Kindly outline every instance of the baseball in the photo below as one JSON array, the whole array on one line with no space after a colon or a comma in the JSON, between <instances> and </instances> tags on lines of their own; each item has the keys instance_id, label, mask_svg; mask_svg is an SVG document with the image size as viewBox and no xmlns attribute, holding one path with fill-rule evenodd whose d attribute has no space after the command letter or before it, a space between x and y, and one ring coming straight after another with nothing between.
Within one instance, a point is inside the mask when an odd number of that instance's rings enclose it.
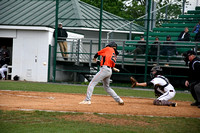
<instances>
[{"instance_id":1,"label":"baseball","mask_svg":"<svg viewBox=\"0 0 200 133\"><path fill-rule=\"evenodd\" d=\"M46 66L46 62L43 62L43 65Z\"/></svg>"}]
</instances>

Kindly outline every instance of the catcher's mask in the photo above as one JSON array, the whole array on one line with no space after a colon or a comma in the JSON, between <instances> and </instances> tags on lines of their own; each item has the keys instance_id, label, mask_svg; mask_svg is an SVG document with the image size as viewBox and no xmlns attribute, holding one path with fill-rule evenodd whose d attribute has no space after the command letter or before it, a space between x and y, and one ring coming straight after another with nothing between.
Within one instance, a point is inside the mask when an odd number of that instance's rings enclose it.
<instances>
[{"instance_id":1,"label":"catcher's mask","mask_svg":"<svg viewBox=\"0 0 200 133\"><path fill-rule=\"evenodd\" d=\"M188 65L189 57L191 55L196 55L195 51L190 50L182 54L183 58L184 62L185 60L186 65Z\"/></svg>"},{"instance_id":2,"label":"catcher's mask","mask_svg":"<svg viewBox=\"0 0 200 133\"><path fill-rule=\"evenodd\" d=\"M157 77L156 76L161 74L162 72L162 68L159 66L154 66L151 70L150 74L151 78ZM155 73L154 74L154 72L155 72Z\"/></svg>"}]
</instances>

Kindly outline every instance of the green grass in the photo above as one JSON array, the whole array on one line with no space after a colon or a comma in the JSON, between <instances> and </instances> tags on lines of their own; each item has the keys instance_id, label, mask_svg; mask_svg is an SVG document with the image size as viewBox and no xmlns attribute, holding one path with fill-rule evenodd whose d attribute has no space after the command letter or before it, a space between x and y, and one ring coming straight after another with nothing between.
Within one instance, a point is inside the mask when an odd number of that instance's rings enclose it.
<instances>
[{"instance_id":1,"label":"green grass","mask_svg":"<svg viewBox=\"0 0 200 133\"><path fill-rule=\"evenodd\" d=\"M69 119L67 120L62 117L66 116L74 116L81 117L85 114L77 113L68 113L50 112L36 111L32 112L16 111L0 111L0 133L28 133L26 132L36 133L81 133L79 132L86 133L131 133L135 132L150 133L174 133L172 132L181 133L197 133L200 129L200 119L194 118L174 118L152 117L138 116L116 115L108 115L90 114L91 120L94 116L108 120L112 120L125 121L128 123L127 124L119 125L112 124L107 122L103 123L96 123L84 120L84 119L79 120L75 120Z\"/></svg>"},{"instance_id":2,"label":"green grass","mask_svg":"<svg viewBox=\"0 0 200 133\"><path fill-rule=\"evenodd\" d=\"M48 92L67 93L73 93L86 94L87 85L71 85L65 84L51 83L47 83L29 82L24 82L6 81L1 81L0 84L0 90L12 90L31 91ZM156 98L154 97L154 93L153 91L139 90L135 90L130 88L126 89L112 87L116 92L119 96L130 96L137 97L152 98ZM173 100L188 101L194 101L190 93L177 93ZM99 94L108 95L102 86L97 86L98 87L95 87L93 95L94 94Z\"/></svg>"},{"instance_id":3,"label":"green grass","mask_svg":"<svg viewBox=\"0 0 200 133\"><path fill-rule=\"evenodd\" d=\"M125 121L125 123L127 124L117 125L109 123L103 123L91 122L88 120L80 119L82 120L76 120L71 116L79 116L79 118L84 118L84 113L67 113L55 112L33 111L28 112L24 111L0 111L0 133L25 133L29 132L34 133L81 133L131 133L135 132L150 133L170 133L174 132L179 133L195 133L200 131L200 119L196 118L191 118L173 117L169 118L165 117L154 117L140 116L118 115L101 115L96 113L90 114L92 120L96 116L109 120ZM86 92L87 86L79 85L74 85L51 83L24 82L6 81L0 81L0 90L10 90L33 91L46 92L69 93L76 93L85 94ZM154 98L154 94L153 91L142 90L138 90L117 88L113 87L114 90L121 96L128 96L150 98ZM189 101L193 101L191 94L187 93L177 93L174 100ZM107 94L102 87L95 87L94 94ZM72 119L64 119L63 116L67 116L72 117ZM96 121L102 121L101 120Z\"/></svg>"}]
</instances>

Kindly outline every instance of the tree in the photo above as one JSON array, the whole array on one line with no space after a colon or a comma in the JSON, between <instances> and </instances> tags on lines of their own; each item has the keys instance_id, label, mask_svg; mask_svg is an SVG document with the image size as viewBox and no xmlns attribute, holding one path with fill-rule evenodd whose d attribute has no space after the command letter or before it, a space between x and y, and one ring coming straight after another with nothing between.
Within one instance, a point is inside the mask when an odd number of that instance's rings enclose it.
<instances>
[{"instance_id":1,"label":"tree","mask_svg":"<svg viewBox=\"0 0 200 133\"><path fill-rule=\"evenodd\" d=\"M181 0L177 0L177 2L175 3L169 4L167 7L166 5L169 3L170 3L171 0L159 0L157 3L157 8L161 8L161 7L166 6L165 8L162 8L162 9L157 11L156 18L156 20L158 20L156 24L158 26L162 24L163 23L164 23L168 20L172 19L176 19L179 17L177 16L181 14L181 7L182 3ZM166 20L164 21L158 21L160 20Z\"/></svg>"},{"instance_id":2,"label":"tree","mask_svg":"<svg viewBox=\"0 0 200 133\"><path fill-rule=\"evenodd\" d=\"M129 20L135 20L140 17L144 15L145 15L146 0L108 0L104 0L103 3L103 10L107 11L111 13L126 19ZM178 2L169 5L168 8L167 15L167 19L177 18L181 13L181 10L182 0L175 0ZM100 8L101 0L80 0L97 7ZM166 12L165 8L161 9L162 10L157 11L157 20L161 19L165 19L166 14L165 10ZM172 0L155 0L157 3L157 8L160 8L164 6L170 2ZM143 19L135 22L141 25L145 24ZM156 21L159 23L157 23L158 25L162 23L163 22ZM125 3L129 2L129 5L125 4ZM185 0L187 1L189 0Z\"/></svg>"},{"instance_id":3,"label":"tree","mask_svg":"<svg viewBox=\"0 0 200 133\"><path fill-rule=\"evenodd\" d=\"M131 4L127 5L125 5L125 12L122 17L123 17L129 20L135 20L140 17L144 15L145 15L145 10L146 0L132 0ZM144 20L140 21L140 20L134 22L143 26L144 24Z\"/></svg>"},{"instance_id":4,"label":"tree","mask_svg":"<svg viewBox=\"0 0 200 133\"><path fill-rule=\"evenodd\" d=\"M166 14L167 16L167 19L177 18L179 14L180 16L181 12L181 4L182 4L181 0L177 0L177 3L171 4L166 7L166 8L163 8L157 12L159 13L157 14L158 18L163 19L165 19ZM166 5L171 1L169 0L159 0L159 2L157 4L157 8L159 8ZM166 9L167 7L167 15L166 13Z\"/></svg>"},{"instance_id":5,"label":"tree","mask_svg":"<svg viewBox=\"0 0 200 133\"><path fill-rule=\"evenodd\" d=\"M103 10L107 11L118 16L123 16L125 8L124 4L123 2L128 0L103 0ZM101 0L80 0L86 3L90 4L96 7L100 8Z\"/></svg>"}]
</instances>

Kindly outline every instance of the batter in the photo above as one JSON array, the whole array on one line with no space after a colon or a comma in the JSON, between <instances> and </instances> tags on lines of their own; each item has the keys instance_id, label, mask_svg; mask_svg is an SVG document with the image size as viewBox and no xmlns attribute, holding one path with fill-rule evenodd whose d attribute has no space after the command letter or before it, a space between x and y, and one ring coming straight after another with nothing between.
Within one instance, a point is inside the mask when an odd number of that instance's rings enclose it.
<instances>
[{"instance_id":1,"label":"batter","mask_svg":"<svg viewBox=\"0 0 200 133\"><path fill-rule=\"evenodd\" d=\"M93 78L90 82L87 89L87 94L85 100L84 100L78 104L91 104L91 97L93 93L94 88L102 79L103 85L103 86L106 92L111 96L112 96L115 101L118 102L119 105L124 105L124 103L123 101L110 86L110 80L112 73L112 68L114 68L118 53L117 48L117 44L114 42L110 42L105 48L97 52L92 60L96 62L98 56L102 56L100 63L100 70Z\"/></svg>"}]
</instances>

